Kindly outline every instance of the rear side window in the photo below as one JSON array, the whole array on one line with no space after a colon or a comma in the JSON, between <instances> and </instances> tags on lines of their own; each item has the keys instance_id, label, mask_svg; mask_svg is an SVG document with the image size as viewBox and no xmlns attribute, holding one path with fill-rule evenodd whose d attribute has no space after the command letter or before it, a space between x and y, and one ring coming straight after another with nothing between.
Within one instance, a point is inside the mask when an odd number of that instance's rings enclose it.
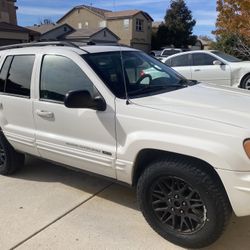
<instances>
[{"instance_id":1,"label":"rear side window","mask_svg":"<svg viewBox=\"0 0 250 250\"><path fill-rule=\"evenodd\" d=\"M193 56L193 65L196 66L215 65L213 63L213 62L218 59L216 59L216 58L208 54L202 53L194 53Z\"/></svg>"},{"instance_id":2,"label":"rear side window","mask_svg":"<svg viewBox=\"0 0 250 250\"><path fill-rule=\"evenodd\" d=\"M46 55L43 59L41 73L40 94L40 98L44 100L49 100L59 102L63 102L66 94L70 91L81 90L85 90L89 91L92 96L97 92L93 84L87 76L76 63L75 63L70 59L62 56L50 55Z\"/></svg>"},{"instance_id":3,"label":"rear side window","mask_svg":"<svg viewBox=\"0 0 250 250\"><path fill-rule=\"evenodd\" d=\"M19 56L14 56L12 60L11 64L6 81L5 88L5 93L21 96L28 97L30 97L30 89L32 73L34 64L35 56L33 55L21 55ZM6 63L8 59L9 58L7 58Z\"/></svg>"},{"instance_id":4,"label":"rear side window","mask_svg":"<svg viewBox=\"0 0 250 250\"><path fill-rule=\"evenodd\" d=\"M6 80L8 74L9 68L13 58L14 57L11 56L7 57L2 67L0 74L0 92L4 92L5 88Z\"/></svg>"},{"instance_id":5,"label":"rear side window","mask_svg":"<svg viewBox=\"0 0 250 250\"><path fill-rule=\"evenodd\" d=\"M171 67L179 67L190 66L189 59L189 55L182 55L178 56L171 58Z\"/></svg>"}]
</instances>

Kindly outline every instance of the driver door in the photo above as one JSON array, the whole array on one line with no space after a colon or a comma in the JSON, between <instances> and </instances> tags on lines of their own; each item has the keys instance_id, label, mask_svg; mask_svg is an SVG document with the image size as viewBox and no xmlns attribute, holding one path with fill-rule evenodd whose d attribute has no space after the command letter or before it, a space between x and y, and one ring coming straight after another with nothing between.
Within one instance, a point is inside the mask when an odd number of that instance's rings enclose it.
<instances>
[{"instance_id":1,"label":"driver door","mask_svg":"<svg viewBox=\"0 0 250 250\"><path fill-rule=\"evenodd\" d=\"M65 107L64 102L64 97L69 91L80 90L88 90L92 96L102 95L97 89L94 84L95 79L91 80L92 73L82 58L77 55L64 56L58 55L50 55L45 55L41 58L40 81L39 88L37 91L38 98L34 102L34 114L36 129L36 143L40 156L47 159L110 177L115 178L114 162L116 154L115 119L114 98L107 97L105 92L103 96L107 104L107 108L104 112L88 109L70 109ZM86 66L86 73L82 70Z\"/></svg>"},{"instance_id":2,"label":"driver door","mask_svg":"<svg viewBox=\"0 0 250 250\"><path fill-rule=\"evenodd\" d=\"M193 53L192 56L193 60L192 73L192 79L202 82L210 83L214 84L231 86L231 71L230 66L225 64L219 65L214 65L214 61L219 59L215 57L206 53Z\"/></svg>"}]
</instances>

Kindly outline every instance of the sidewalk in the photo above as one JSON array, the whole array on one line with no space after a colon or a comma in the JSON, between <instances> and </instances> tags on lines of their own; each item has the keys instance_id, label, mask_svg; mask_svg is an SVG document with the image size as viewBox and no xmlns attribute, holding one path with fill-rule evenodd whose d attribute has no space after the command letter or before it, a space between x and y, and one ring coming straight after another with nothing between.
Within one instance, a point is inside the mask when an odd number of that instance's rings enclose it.
<instances>
[{"instance_id":1,"label":"sidewalk","mask_svg":"<svg viewBox=\"0 0 250 250\"><path fill-rule=\"evenodd\" d=\"M56 166L50 163L31 158L20 172L11 177L0 177L0 249L51 249L55 250L70 249L131 249L176 250L183 249L166 241L155 233L148 225L137 208L135 191L106 180ZM219 241L208 249L228 250L232 249L247 250L250 246L250 217L238 218L234 217L227 231Z\"/></svg>"}]
</instances>

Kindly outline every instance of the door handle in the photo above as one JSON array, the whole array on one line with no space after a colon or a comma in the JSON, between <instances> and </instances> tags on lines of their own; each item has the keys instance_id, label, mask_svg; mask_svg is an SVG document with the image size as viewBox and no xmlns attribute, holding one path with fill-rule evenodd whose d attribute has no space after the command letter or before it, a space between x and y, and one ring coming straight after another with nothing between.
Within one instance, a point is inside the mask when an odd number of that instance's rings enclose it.
<instances>
[{"instance_id":1,"label":"door handle","mask_svg":"<svg viewBox=\"0 0 250 250\"><path fill-rule=\"evenodd\" d=\"M202 71L200 69L196 69L193 71L197 72Z\"/></svg>"},{"instance_id":2,"label":"door handle","mask_svg":"<svg viewBox=\"0 0 250 250\"><path fill-rule=\"evenodd\" d=\"M4 103L0 102L0 109L3 109L3 104Z\"/></svg>"},{"instance_id":3,"label":"door handle","mask_svg":"<svg viewBox=\"0 0 250 250\"><path fill-rule=\"evenodd\" d=\"M40 110L36 110L36 114L41 117L46 118L54 118L54 113L49 111Z\"/></svg>"}]
</instances>

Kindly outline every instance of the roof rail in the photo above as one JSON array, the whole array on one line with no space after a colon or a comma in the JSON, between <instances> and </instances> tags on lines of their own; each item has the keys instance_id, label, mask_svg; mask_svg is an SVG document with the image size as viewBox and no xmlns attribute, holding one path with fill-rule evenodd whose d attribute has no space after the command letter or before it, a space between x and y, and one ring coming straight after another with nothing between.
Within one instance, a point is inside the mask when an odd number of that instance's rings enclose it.
<instances>
[{"instance_id":1,"label":"roof rail","mask_svg":"<svg viewBox=\"0 0 250 250\"><path fill-rule=\"evenodd\" d=\"M3 46L0 47L0 51L3 50L5 50L19 48L33 47L48 46L52 45L53 46L66 46L71 47L78 48L80 47L71 42L63 41L53 41L49 42L41 42L23 43L11 45Z\"/></svg>"}]
</instances>

